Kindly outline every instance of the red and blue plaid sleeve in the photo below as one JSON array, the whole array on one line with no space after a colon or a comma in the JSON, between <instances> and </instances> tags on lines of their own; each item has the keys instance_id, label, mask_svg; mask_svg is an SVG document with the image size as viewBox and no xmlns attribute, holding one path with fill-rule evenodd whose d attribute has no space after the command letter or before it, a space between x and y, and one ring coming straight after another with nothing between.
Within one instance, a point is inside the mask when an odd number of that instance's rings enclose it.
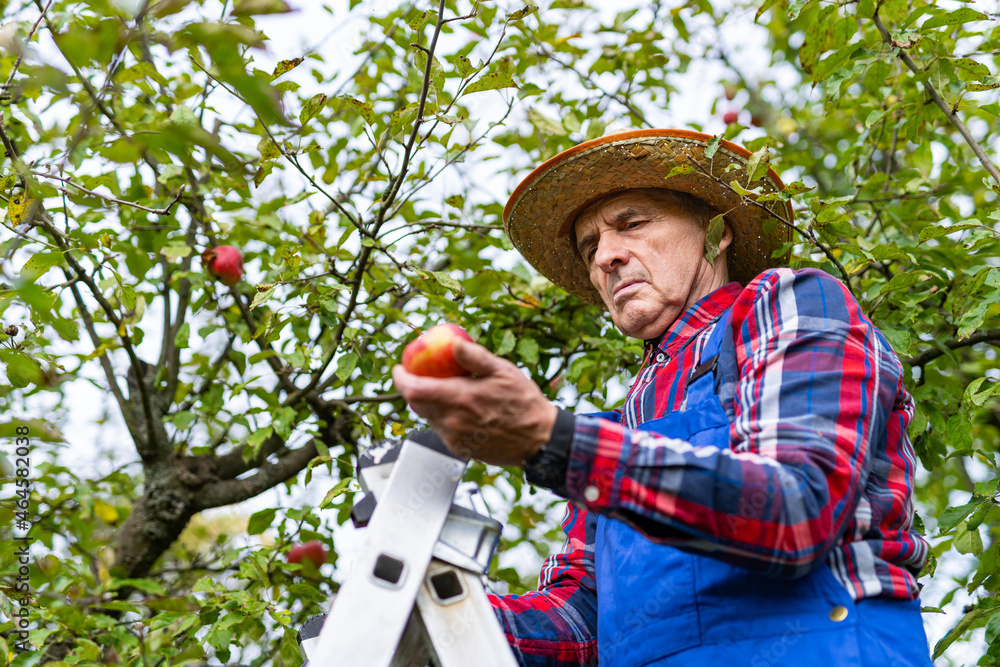
<instances>
[{"instance_id":1,"label":"red and blue plaid sleeve","mask_svg":"<svg viewBox=\"0 0 1000 667\"><path fill-rule=\"evenodd\" d=\"M522 595L490 596L490 600L520 664L526 667L560 667L597 665L597 615L594 546L596 517L569 502L562 526L566 536L563 549L546 560L540 574L538 591Z\"/></svg>"},{"instance_id":2,"label":"red and blue plaid sleeve","mask_svg":"<svg viewBox=\"0 0 1000 667\"><path fill-rule=\"evenodd\" d=\"M654 539L685 548L710 551L718 558L775 576L798 577L826 558L836 544L844 566L841 578L855 583L854 596L916 597L915 573L926 557L926 543L911 529L913 453L905 434L913 408L902 386L902 368L890 347L843 285L822 271L778 269L762 274L737 295L732 307L732 324L739 373L729 447L694 447L687 442L588 417L577 417L567 476L568 497L584 504L590 511L621 519ZM876 564L870 572L859 573L859 555Z\"/></svg>"}]
</instances>

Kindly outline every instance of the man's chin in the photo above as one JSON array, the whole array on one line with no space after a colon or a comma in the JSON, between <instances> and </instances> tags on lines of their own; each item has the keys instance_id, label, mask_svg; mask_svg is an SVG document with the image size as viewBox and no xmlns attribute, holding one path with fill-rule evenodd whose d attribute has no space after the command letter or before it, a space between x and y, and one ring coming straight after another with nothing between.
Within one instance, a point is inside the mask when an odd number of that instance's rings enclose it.
<instances>
[{"instance_id":1,"label":"man's chin","mask_svg":"<svg viewBox=\"0 0 1000 667\"><path fill-rule=\"evenodd\" d=\"M650 312L637 303L626 303L611 316L617 327L625 336L643 340L651 340L659 337L668 329L674 318L664 318L662 310L655 312Z\"/></svg>"}]
</instances>

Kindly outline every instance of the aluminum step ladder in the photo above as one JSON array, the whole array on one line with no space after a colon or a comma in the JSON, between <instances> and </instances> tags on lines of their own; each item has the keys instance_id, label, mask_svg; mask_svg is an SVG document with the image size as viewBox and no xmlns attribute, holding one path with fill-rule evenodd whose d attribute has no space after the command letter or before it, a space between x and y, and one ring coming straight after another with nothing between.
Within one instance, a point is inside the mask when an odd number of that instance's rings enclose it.
<instances>
[{"instance_id":1,"label":"aluminum step ladder","mask_svg":"<svg viewBox=\"0 0 1000 667\"><path fill-rule=\"evenodd\" d=\"M356 527L368 526L363 544L329 614L312 618L299 632L300 647L310 667L516 667L517 663L486 594L481 575L487 570L500 535L501 524L490 517L454 503L455 494L468 461L451 454L442 441L431 430L409 434L402 442L390 441L373 446L359 458L358 477L366 496L352 508L351 517Z\"/></svg>"}]
</instances>

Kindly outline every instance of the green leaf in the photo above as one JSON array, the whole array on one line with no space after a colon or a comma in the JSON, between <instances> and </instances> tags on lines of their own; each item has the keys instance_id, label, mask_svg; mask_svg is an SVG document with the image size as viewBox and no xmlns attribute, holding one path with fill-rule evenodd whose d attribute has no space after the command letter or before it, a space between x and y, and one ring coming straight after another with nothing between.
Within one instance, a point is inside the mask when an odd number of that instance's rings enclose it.
<instances>
[{"instance_id":1,"label":"green leaf","mask_svg":"<svg viewBox=\"0 0 1000 667\"><path fill-rule=\"evenodd\" d=\"M884 294L896 290L905 289L922 282L926 280L927 276L926 272L920 271L914 271L912 272L906 272L898 274L892 278L889 282L882 286L879 294Z\"/></svg>"},{"instance_id":2,"label":"green leaf","mask_svg":"<svg viewBox=\"0 0 1000 667\"><path fill-rule=\"evenodd\" d=\"M711 160L717 151L721 143L722 135L711 136L704 151L705 158Z\"/></svg>"},{"instance_id":3,"label":"green leaf","mask_svg":"<svg viewBox=\"0 0 1000 667\"><path fill-rule=\"evenodd\" d=\"M514 349L516 343L516 339L512 331L508 329L504 329L494 351L497 356L505 356Z\"/></svg>"},{"instance_id":4,"label":"green leaf","mask_svg":"<svg viewBox=\"0 0 1000 667\"><path fill-rule=\"evenodd\" d=\"M319 505L319 509L327 509L333 504L333 500L347 492L351 483L355 479L352 477L345 477L340 480L325 496Z\"/></svg>"},{"instance_id":5,"label":"green leaf","mask_svg":"<svg viewBox=\"0 0 1000 667\"><path fill-rule=\"evenodd\" d=\"M248 522L247 533L250 535L257 535L261 534L270 527L277 513L277 508L268 508L254 513L250 518Z\"/></svg>"},{"instance_id":6,"label":"green leaf","mask_svg":"<svg viewBox=\"0 0 1000 667\"><path fill-rule=\"evenodd\" d=\"M767 145L764 145L757 151L752 154L748 162L747 169L748 173L747 186L765 176L769 168L769 154Z\"/></svg>"},{"instance_id":7,"label":"green leaf","mask_svg":"<svg viewBox=\"0 0 1000 667\"><path fill-rule=\"evenodd\" d=\"M191 247L184 245L168 245L162 248L163 253L169 261L175 261L191 254Z\"/></svg>"},{"instance_id":8,"label":"green leaf","mask_svg":"<svg viewBox=\"0 0 1000 667\"><path fill-rule=\"evenodd\" d=\"M518 88L511 74L504 72L491 72L481 76L466 87L462 92L462 96L474 93L511 87Z\"/></svg>"},{"instance_id":9,"label":"green leaf","mask_svg":"<svg viewBox=\"0 0 1000 667\"><path fill-rule=\"evenodd\" d=\"M50 269L58 264L62 261L62 254L55 252L43 252L32 255L25 263L20 272L20 279L27 283L33 283Z\"/></svg>"},{"instance_id":10,"label":"green leaf","mask_svg":"<svg viewBox=\"0 0 1000 667\"><path fill-rule=\"evenodd\" d=\"M174 344L177 349L187 349L189 345L190 325L188 322L184 322L179 328L176 334Z\"/></svg>"},{"instance_id":11,"label":"green leaf","mask_svg":"<svg viewBox=\"0 0 1000 667\"><path fill-rule=\"evenodd\" d=\"M445 272L431 271L416 269L416 273L426 279L433 280L452 292L456 298L461 298L466 293L460 282L455 279Z\"/></svg>"},{"instance_id":12,"label":"green leaf","mask_svg":"<svg viewBox=\"0 0 1000 667\"><path fill-rule=\"evenodd\" d=\"M249 309L253 310L258 307L270 298L273 294L276 288L277 287L271 287L263 291L259 291L255 294Z\"/></svg>"},{"instance_id":13,"label":"green leaf","mask_svg":"<svg viewBox=\"0 0 1000 667\"><path fill-rule=\"evenodd\" d=\"M920 27L921 32L934 28L948 26L958 25L970 22L988 20L989 16L983 13L967 7L963 7L950 12L941 13L934 16L923 23Z\"/></svg>"},{"instance_id":14,"label":"green leaf","mask_svg":"<svg viewBox=\"0 0 1000 667\"><path fill-rule=\"evenodd\" d=\"M234 6L232 12L233 16L244 16L289 13L293 11L291 7L283 0L234 0Z\"/></svg>"},{"instance_id":15,"label":"green leaf","mask_svg":"<svg viewBox=\"0 0 1000 667\"><path fill-rule=\"evenodd\" d=\"M723 213L712 218L706 231L705 244L705 260L711 265L713 265L720 252L719 245L723 236L725 224Z\"/></svg>"},{"instance_id":16,"label":"green leaf","mask_svg":"<svg viewBox=\"0 0 1000 667\"><path fill-rule=\"evenodd\" d=\"M970 229L980 227L980 224L970 223L947 226L929 226L922 229L919 236L919 243L923 243L926 241L944 236L951 233Z\"/></svg>"},{"instance_id":17,"label":"green leaf","mask_svg":"<svg viewBox=\"0 0 1000 667\"><path fill-rule=\"evenodd\" d=\"M865 128L870 128L878 122L896 106L888 109L876 109L870 112L866 118L865 123Z\"/></svg>"},{"instance_id":18,"label":"green leaf","mask_svg":"<svg viewBox=\"0 0 1000 667\"><path fill-rule=\"evenodd\" d=\"M801 12L812 0L789 0L788 8L786 11L786 17L790 20L796 20Z\"/></svg>"},{"instance_id":19,"label":"green leaf","mask_svg":"<svg viewBox=\"0 0 1000 667\"><path fill-rule=\"evenodd\" d=\"M546 115L534 107L528 109L527 116L529 121L538 129L544 133L552 134L558 136L566 136L568 132L562 123Z\"/></svg>"},{"instance_id":20,"label":"green leaf","mask_svg":"<svg viewBox=\"0 0 1000 667\"><path fill-rule=\"evenodd\" d=\"M328 97L323 93L319 93L308 100L300 112L299 119L301 124L304 125L319 113L325 105ZM374 122L363 114L363 115L370 125ZM368 109L371 110L371 105L368 105ZM372 119L374 118L372 113Z\"/></svg>"},{"instance_id":21,"label":"green leaf","mask_svg":"<svg viewBox=\"0 0 1000 667\"><path fill-rule=\"evenodd\" d=\"M769 9L778 3L778 0L764 0L755 15L754 22L756 24L764 13Z\"/></svg>"},{"instance_id":22,"label":"green leaf","mask_svg":"<svg viewBox=\"0 0 1000 667\"><path fill-rule=\"evenodd\" d=\"M742 186L738 181L735 180L730 182L730 186L741 196L751 196L755 197L759 195L763 192L763 185L752 189L748 189Z\"/></svg>"},{"instance_id":23,"label":"green leaf","mask_svg":"<svg viewBox=\"0 0 1000 667\"><path fill-rule=\"evenodd\" d=\"M983 551L983 544L981 534L978 529L969 529L966 524L962 524L955 537L953 543L957 551L964 554L981 555Z\"/></svg>"},{"instance_id":24,"label":"green leaf","mask_svg":"<svg viewBox=\"0 0 1000 667\"><path fill-rule=\"evenodd\" d=\"M348 95L342 95L337 98L352 106L362 117L369 126L374 126L376 121L374 111L373 105L370 103L357 100Z\"/></svg>"},{"instance_id":25,"label":"green leaf","mask_svg":"<svg viewBox=\"0 0 1000 667\"><path fill-rule=\"evenodd\" d=\"M966 389L963 396L963 402L978 407L982 407L990 397L1000 393L1000 382L988 377L980 377L970 383ZM980 387L989 380L992 384L986 389L981 391Z\"/></svg>"},{"instance_id":26,"label":"green leaf","mask_svg":"<svg viewBox=\"0 0 1000 667\"><path fill-rule=\"evenodd\" d=\"M944 533L955 527L977 508L981 501L974 500L966 504L958 507L950 507L944 510L939 517L937 525L940 533Z\"/></svg>"},{"instance_id":27,"label":"green leaf","mask_svg":"<svg viewBox=\"0 0 1000 667\"><path fill-rule=\"evenodd\" d=\"M522 338L518 341L517 348L518 356L530 367L537 366L539 359L539 345L534 339L528 338Z\"/></svg>"},{"instance_id":28,"label":"green leaf","mask_svg":"<svg viewBox=\"0 0 1000 667\"><path fill-rule=\"evenodd\" d=\"M353 352L348 352L339 357L337 364L336 375L342 382L346 382L355 369L359 358L357 354Z\"/></svg>"},{"instance_id":29,"label":"green leaf","mask_svg":"<svg viewBox=\"0 0 1000 667\"><path fill-rule=\"evenodd\" d=\"M460 55L455 58L455 68L460 77L465 78L480 71L483 66L482 61L480 61L478 66L473 66L467 57Z\"/></svg>"},{"instance_id":30,"label":"green leaf","mask_svg":"<svg viewBox=\"0 0 1000 667\"><path fill-rule=\"evenodd\" d=\"M429 9L417 14L414 18L409 21L408 25L410 29L418 33L432 16L436 16L437 12L434 10Z\"/></svg>"},{"instance_id":31,"label":"green leaf","mask_svg":"<svg viewBox=\"0 0 1000 667\"><path fill-rule=\"evenodd\" d=\"M964 615L954 627L935 645L932 656L935 660L941 656L945 650L965 633L981 617L990 612L982 609L973 609Z\"/></svg>"},{"instance_id":32,"label":"green leaf","mask_svg":"<svg viewBox=\"0 0 1000 667\"><path fill-rule=\"evenodd\" d=\"M23 388L31 384L36 384L42 381L44 374L39 364L33 359L22 352L8 349L0 349L0 359L6 366L7 377L11 385L18 388Z\"/></svg>"},{"instance_id":33,"label":"green leaf","mask_svg":"<svg viewBox=\"0 0 1000 667\"><path fill-rule=\"evenodd\" d=\"M979 78L988 77L991 73L989 67L979 62L967 57L957 58L953 61L956 67L968 73L975 78Z\"/></svg>"},{"instance_id":34,"label":"green leaf","mask_svg":"<svg viewBox=\"0 0 1000 667\"><path fill-rule=\"evenodd\" d=\"M668 173L664 180L668 180L676 176L688 174L697 171L693 165L689 164L680 164L674 166Z\"/></svg>"}]
</instances>

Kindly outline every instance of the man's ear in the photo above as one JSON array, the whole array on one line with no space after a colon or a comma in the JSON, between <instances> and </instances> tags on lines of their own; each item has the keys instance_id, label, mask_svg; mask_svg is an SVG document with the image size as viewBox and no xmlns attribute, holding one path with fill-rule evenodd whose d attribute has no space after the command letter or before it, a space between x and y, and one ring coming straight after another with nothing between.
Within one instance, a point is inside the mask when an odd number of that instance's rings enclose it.
<instances>
[{"instance_id":1,"label":"man's ear","mask_svg":"<svg viewBox=\"0 0 1000 667\"><path fill-rule=\"evenodd\" d=\"M731 245L733 238L733 234L731 228L728 223L724 221L724 226L723 235L719 243L719 251L721 252Z\"/></svg>"}]
</instances>

